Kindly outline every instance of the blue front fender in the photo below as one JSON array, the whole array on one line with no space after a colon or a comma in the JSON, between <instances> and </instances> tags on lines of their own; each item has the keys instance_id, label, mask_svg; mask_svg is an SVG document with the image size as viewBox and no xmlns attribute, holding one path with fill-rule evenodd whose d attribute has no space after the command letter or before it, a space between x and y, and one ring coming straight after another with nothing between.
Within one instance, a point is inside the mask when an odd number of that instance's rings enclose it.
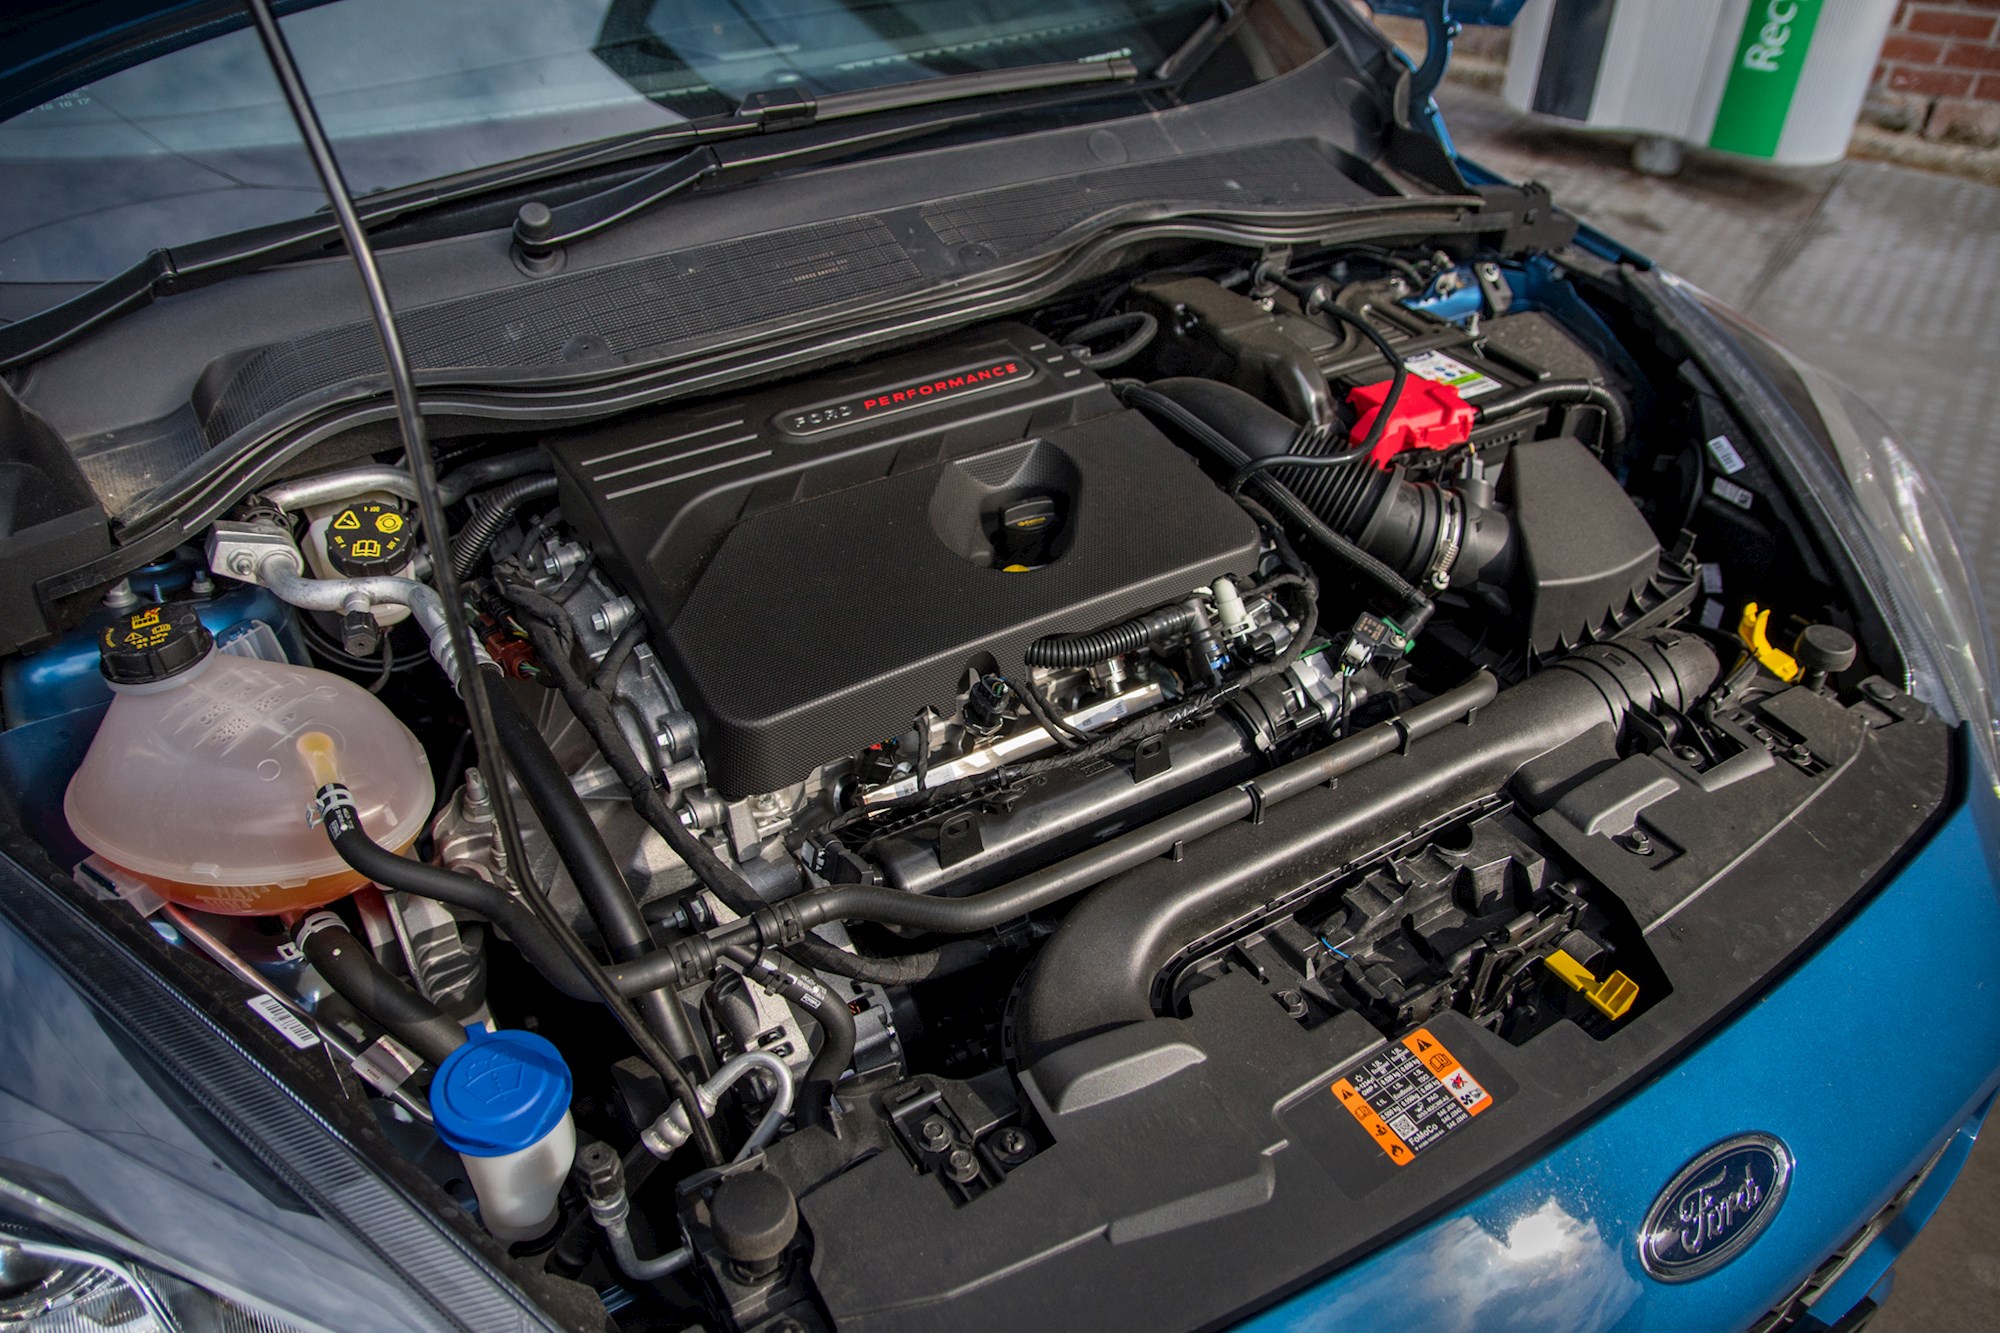
<instances>
[{"instance_id":1,"label":"blue front fender","mask_svg":"<svg viewBox=\"0 0 2000 1333\"><path fill-rule=\"evenodd\" d=\"M1857 916L1777 987L1676 1065L1574 1138L1464 1207L1250 1321L1257 1333L1327 1328L1524 1329L1716 1329L1745 1327L1788 1298L1934 1160L1934 1172L1889 1229L1825 1291L1812 1313L1829 1324L1872 1289L1955 1177L2000 1077L2000 902L1995 872L2000 810L1990 781L1977 781L1970 800ZM1745 1130L1776 1133L1798 1159L1791 1192L1769 1229L1737 1259L1702 1279L1673 1286L1654 1281L1639 1265L1638 1230L1656 1194L1685 1162L1716 1141Z\"/></svg>"}]
</instances>

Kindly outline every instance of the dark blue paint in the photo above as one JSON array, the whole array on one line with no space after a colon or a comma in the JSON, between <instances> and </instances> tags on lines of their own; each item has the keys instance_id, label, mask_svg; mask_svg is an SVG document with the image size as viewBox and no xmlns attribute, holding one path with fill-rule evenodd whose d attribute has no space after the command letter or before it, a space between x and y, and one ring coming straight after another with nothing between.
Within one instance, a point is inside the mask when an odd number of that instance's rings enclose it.
<instances>
[{"instance_id":1,"label":"dark blue paint","mask_svg":"<svg viewBox=\"0 0 2000 1333\"><path fill-rule=\"evenodd\" d=\"M110 701L111 693L98 671L97 637L114 614L100 608L45 649L0 663L0 698L4 698L4 725L9 730ZM306 661L291 610L261 586L218 579L214 597L191 599L204 625L219 639L232 629L254 620L270 625L294 662ZM177 554L136 571L129 580L141 601L187 600L191 581L200 566L194 559Z\"/></svg>"},{"instance_id":2,"label":"dark blue paint","mask_svg":"<svg viewBox=\"0 0 2000 1333\"><path fill-rule=\"evenodd\" d=\"M1940 1164L1905 1214L1814 1309L1828 1324L1873 1287L1949 1186L2000 1078L2000 879L2000 811L1991 774L1975 773L1971 798L1855 919L1753 1008L1608 1115L1456 1212L1250 1321L1257 1333L1333 1328L1534 1329L1594 1328L1684 1330L1746 1326L1792 1292L1824 1258L1845 1243L1941 1149ZM1704 1147L1750 1129L1778 1135L1798 1163L1785 1207L1762 1236L1730 1265L1696 1281L1667 1286L1646 1275L1639 1258L1639 1231L1657 1190Z\"/></svg>"}]
</instances>

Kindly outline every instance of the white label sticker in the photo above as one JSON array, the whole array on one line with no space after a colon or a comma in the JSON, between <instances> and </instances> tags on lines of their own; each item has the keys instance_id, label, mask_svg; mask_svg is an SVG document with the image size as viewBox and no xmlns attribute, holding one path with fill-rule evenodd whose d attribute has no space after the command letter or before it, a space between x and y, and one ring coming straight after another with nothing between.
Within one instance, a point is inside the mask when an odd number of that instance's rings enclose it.
<instances>
[{"instance_id":1,"label":"white label sticker","mask_svg":"<svg viewBox=\"0 0 2000 1333\"><path fill-rule=\"evenodd\" d=\"M1722 572L1719 565L1711 561L1701 565L1701 578L1703 591L1711 596L1720 594L1723 587Z\"/></svg>"},{"instance_id":2,"label":"white label sticker","mask_svg":"<svg viewBox=\"0 0 2000 1333\"><path fill-rule=\"evenodd\" d=\"M1481 394L1499 390L1504 387L1500 382L1453 358L1436 351L1423 351L1407 357L1404 363L1409 372L1436 383L1450 385L1458 390L1462 398L1470 399Z\"/></svg>"},{"instance_id":3,"label":"white label sticker","mask_svg":"<svg viewBox=\"0 0 2000 1333\"><path fill-rule=\"evenodd\" d=\"M320 1038L309 1025L273 996L266 994L256 994L247 999L246 1004L297 1048L306 1049L319 1044Z\"/></svg>"},{"instance_id":4,"label":"white label sticker","mask_svg":"<svg viewBox=\"0 0 2000 1333\"><path fill-rule=\"evenodd\" d=\"M1724 605L1722 601L1712 599L1705 602L1699 614L1699 622L1705 629L1719 629L1724 613Z\"/></svg>"},{"instance_id":5,"label":"white label sticker","mask_svg":"<svg viewBox=\"0 0 2000 1333\"><path fill-rule=\"evenodd\" d=\"M1716 496L1744 510L1748 510L1753 506L1754 494L1748 489L1721 477L1717 477L1712 480L1711 489Z\"/></svg>"},{"instance_id":6,"label":"white label sticker","mask_svg":"<svg viewBox=\"0 0 2000 1333\"><path fill-rule=\"evenodd\" d=\"M1717 465L1726 473L1732 475L1742 470L1746 466L1745 461L1726 435L1719 435L1706 441L1706 448Z\"/></svg>"}]
</instances>

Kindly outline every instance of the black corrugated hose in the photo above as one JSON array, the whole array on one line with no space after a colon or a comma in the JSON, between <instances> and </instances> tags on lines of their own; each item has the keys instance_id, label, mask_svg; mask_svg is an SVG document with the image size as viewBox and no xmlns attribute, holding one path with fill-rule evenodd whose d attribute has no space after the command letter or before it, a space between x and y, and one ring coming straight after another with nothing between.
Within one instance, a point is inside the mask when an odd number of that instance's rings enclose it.
<instances>
[{"instance_id":1,"label":"black corrugated hose","mask_svg":"<svg viewBox=\"0 0 2000 1333\"><path fill-rule=\"evenodd\" d=\"M553 474L523 476L475 497L475 512L460 529L453 541L452 556L454 571L462 578L470 576L487 550L517 509L530 501L555 494L559 482Z\"/></svg>"},{"instance_id":2,"label":"black corrugated hose","mask_svg":"<svg viewBox=\"0 0 2000 1333\"><path fill-rule=\"evenodd\" d=\"M1187 629L1193 616L1187 607L1177 604L1158 609L1105 629L1084 633L1044 636L1030 644L1023 655L1027 665L1062 669L1090 666L1137 651Z\"/></svg>"}]
</instances>

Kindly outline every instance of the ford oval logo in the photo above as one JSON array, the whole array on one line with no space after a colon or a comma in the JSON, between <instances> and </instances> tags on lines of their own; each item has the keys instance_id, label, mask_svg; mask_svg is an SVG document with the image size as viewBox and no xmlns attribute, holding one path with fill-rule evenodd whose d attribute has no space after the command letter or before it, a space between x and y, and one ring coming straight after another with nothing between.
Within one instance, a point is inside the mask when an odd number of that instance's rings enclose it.
<instances>
[{"instance_id":1,"label":"ford oval logo","mask_svg":"<svg viewBox=\"0 0 2000 1333\"><path fill-rule=\"evenodd\" d=\"M1704 1276L1731 1261L1753 1243L1774 1218L1785 1200L1793 1169L1793 1157L1780 1139L1765 1133L1749 1133L1731 1137L1708 1148L1683 1167L1655 1199L1645 1219L1639 1240L1640 1260L1647 1273L1661 1282L1684 1282Z\"/></svg>"}]
</instances>

